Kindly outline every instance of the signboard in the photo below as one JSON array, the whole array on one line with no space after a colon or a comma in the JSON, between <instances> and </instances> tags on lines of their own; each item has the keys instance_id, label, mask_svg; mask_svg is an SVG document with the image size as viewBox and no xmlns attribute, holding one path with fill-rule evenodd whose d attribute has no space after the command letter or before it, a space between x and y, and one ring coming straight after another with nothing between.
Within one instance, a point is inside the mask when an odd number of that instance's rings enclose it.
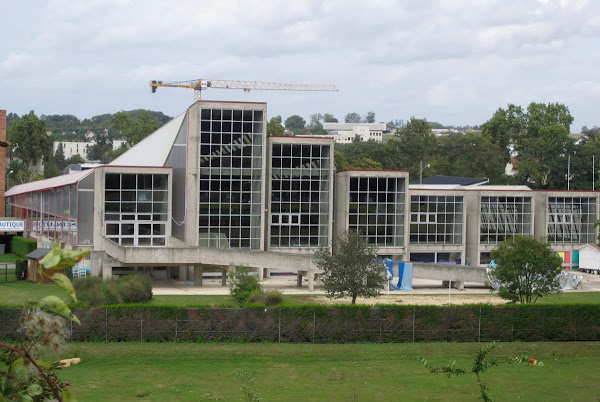
<instances>
[{"instance_id":1,"label":"signboard","mask_svg":"<svg viewBox=\"0 0 600 402\"><path fill-rule=\"evenodd\" d=\"M48 230L52 231L56 230L57 231L73 231L73 232L77 230L77 222L71 221L43 221L43 231L48 231ZM38 232L42 231L42 221L32 221L32 231Z\"/></svg>"},{"instance_id":2,"label":"signboard","mask_svg":"<svg viewBox=\"0 0 600 402\"><path fill-rule=\"evenodd\" d=\"M24 221L20 220L0 220L0 232L19 232L24 231L25 226Z\"/></svg>"}]
</instances>

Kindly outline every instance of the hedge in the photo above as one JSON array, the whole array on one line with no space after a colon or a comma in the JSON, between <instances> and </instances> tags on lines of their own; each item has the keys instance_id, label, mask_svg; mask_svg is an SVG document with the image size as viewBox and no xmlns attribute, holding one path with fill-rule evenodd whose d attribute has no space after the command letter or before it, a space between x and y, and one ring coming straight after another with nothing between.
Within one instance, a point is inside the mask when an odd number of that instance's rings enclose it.
<instances>
[{"instance_id":1,"label":"hedge","mask_svg":"<svg viewBox=\"0 0 600 402\"><path fill-rule=\"evenodd\" d=\"M16 270L15 274L17 280L26 280L27 278L27 274L28 260L25 258L19 258L15 263Z\"/></svg>"},{"instance_id":2,"label":"hedge","mask_svg":"<svg viewBox=\"0 0 600 402\"><path fill-rule=\"evenodd\" d=\"M11 249L12 253L17 255L21 257L25 257L28 254L33 251L37 248L37 244L35 240L30 239L19 236L14 236L11 241Z\"/></svg>"},{"instance_id":3,"label":"hedge","mask_svg":"<svg viewBox=\"0 0 600 402\"><path fill-rule=\"evenodd\" d=\"M346 343L369 342L377 343L420 342L550 341L600 341L600 305L520 306L503 307L487 305L474 305L449 307L427 306L309 306L278 308L184 308L169 306L130 306L93 308L74 308L73 311L81 321L81 325L70 324L69 339L79 341L218 341L313 343ZM15 321L21 309L0 309L0 338L18 338Z\"/></svg>"}]
</instances>

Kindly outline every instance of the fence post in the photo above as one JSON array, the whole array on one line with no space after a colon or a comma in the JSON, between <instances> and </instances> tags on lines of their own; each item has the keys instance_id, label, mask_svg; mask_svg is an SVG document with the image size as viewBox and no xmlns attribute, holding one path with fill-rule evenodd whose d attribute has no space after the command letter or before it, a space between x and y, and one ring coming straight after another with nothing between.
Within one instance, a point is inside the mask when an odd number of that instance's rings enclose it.
<instances>
[{"instance_id":1,"label":"fence post","mask_svg":"<svg viewBox=\"0 0 600 402\"><path fill-rule=\"evenodd\" d=\"M312 342L314 345L315 341L315 335L316 317L316 311L317 310L313 309L313 320L312 337Z\"/></svg>"},{"instance_id":2,"label":"fence post","mask_svg":"<svg viewBox=\"0 0 600 402\"><path fill-rule=\"evenodd\" d=\"M107 308L105 308L105 337L106 343L108 340L108 317Z\"/></svg>"},{"instance_id":3,"label":"fence post","mask_svg":"<svg viewBox=\"0 0 600 402\"><path fill-rule=\"evenodd\" d=\"M416 308L413 308L413 318L412 335L412 341L414 344L415 340L415 331L416 313Z\"/></svg>"},{"instance_id":4,"label":"fence post","mask_svg":"<svg viewBox=\"0 0 600 402\"><path fill-rule=\"evenodd\" d=\"M481 305L479 311L478 334L478 342L481 342L481 314L482 310Z\"/></svg>"},{"instance_id":5,"label":"fence post","mask_svg":"<svg viewBox=\"0 0 600 402\"><path fill-rule=\"evenodd\" d=\"M280 344L281 340L281 307L279 310L278 331L278 341Z\"/></svg>"},{"instance_id":6,"label":"fence post","mask_svg":"<svg viewBox=\"0 0 600 402\"><path fill-rule=\"evenodd\" d=\"M179 309L177 307L176 312L176 318L175 322L176 320L175 335L175 341L177 341L178 337L178 313Z\"/></svg>"}]
</instances>

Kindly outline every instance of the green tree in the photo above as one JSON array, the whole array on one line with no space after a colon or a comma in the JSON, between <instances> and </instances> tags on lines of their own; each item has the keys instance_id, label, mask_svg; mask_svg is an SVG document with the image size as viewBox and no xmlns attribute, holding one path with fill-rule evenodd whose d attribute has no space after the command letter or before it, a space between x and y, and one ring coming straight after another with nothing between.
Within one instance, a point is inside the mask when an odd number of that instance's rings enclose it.
<instances>
[{"instance_id":1,"label":"green tree","mask_svg":"<svg viewBox=\"0 0 600 402\"><path fill-rule=\"evenodd\" d=\"M8 129L7 136L12 145L13 155L28 164L35 164L49 156L50 152L48 139L45 133L46 129L44 121L39 119L32 110L29 114L24 115L13 123Z\"/></svg>"},{"instance_id":2,"label":"green tree","mask_svg":"<svg viewBox=\"0 0 600 402\"><path fill-rule=\"evenodd\" d=\"M498 184L504 173L505 166L503 150L499 145L491 143L490 138L474 133L469 133L465 135L453 135L438 138L438 156L431 165L435 174L464 177L488 177L491 184Z\"/></svg>"},{"instance_id":3,"label":"green tree","mask_svg":"<svg viewBox=\"0 0 600 402\"><path fill-rule=\"evenodd\" d=\"M369 111L366 116L365 119L366 122L369 123L375 123L375 113L373 111Z\"/></svg>"},{"instance_id":4,"label":"green tree","mask_svg":"<svg viewBox=\"0 0 600 402\"><path fill-rule=\"evenodd\" d=\"M282 117L279 115L278 115L274 117L269 121L277 122L275 123L282 124Z\"/></svg>"},{"instance_id":5,"label":"green tree","mask_svg":"<svg viewBox=\"0 0 600 402\"><path fill-rule=\"evenodd\" d=\"M304 129L306 124L306 122L301 116L297 115L293 115L288 117L285 121L285 127L291 130L295 130Z\"/></svg>"},{"instance_id":6,"label":"green tree","mask_svg":"<svg viewBox=\"0 0 600 402\"><path fill-rule=\"evenodd\" d=\"M352 112L347 114L346 115L344 119L345 123L360 123L361 121L361 115L355 112Z\"/></svg>"},{"instance_id":7,"label":"green tree","mask_svg":"<svg viewBox=\"0 0 600 402\"><path fill-rule=\"evenodd\" d=\"M488 137L492 143L500 146L504 151L504 155L505 163L509 161L511 151L510 146L515 139L520 137L526 130L527 122L527 118L525 113L521 107L509 104L507 109L499 108L489 120L481 126L482 134Z\"/></svg>"},{"instance_id":8,"label":"green tree","mask_svg":"<svg viewBox=\"0 0 600 402\"><path fill-rule=\"evenodd\" d=\"M333 114L325 113L323 116L323 121L326 122L337 123L338 121L338 119L334 117L334 115Z\"/></svg>"},{"instance_id":9,"label":"green tree","mask_svg":"<svg viewBox=\"0 0 600 402\"><path fill-rule=\"evenodd\" d=\"M133 115L136 117L130 117L130 112L119 112L114 115L111 120L111 126L115 129L119 131L129 146L133 146L158 129L159 125L155 121L151 115L146 111L142 111Z\"/></svg>"},{"instance_id":10,"label":"green tree","mask_svg":"<svg viewBox=\"0 0 600 402\"><path fill-rule=\"evenodd\" d=\"M7 188L37 180L40 180L44 178L44 176L39 174L35 174L30 170L30 165L20 160L13 160L6 169L7 173Z\"/></svg>"},{"instance_id":11,"label":"green tree","mask_svg":"<svg viewBox=\"0 0 600 402\"><path fill-rule=\"evenodd\" d=\"M345 157L344 152L338 149L334 149L334 164L337 171L349 170L350 166Z\"/></svg>"},{"instance_id":12,"label":"green tree","mask_svg":"<svg viewBox=\"0 0 600 402\"><path fill-rule=\"evenodd\" d=\"M322 122L324 119L323 115L320 113L316 113L311 115L310 123L308 127L307 127L310 131L311 133L315 135L319 135L326 134L326 132L323 128Z\"/></svg>"},{"instance_id":13,"label":"green tree","mask_svg":"<svg viewBox=\"0 0 600 402\"><path fill-rule=\"evenodd\" d=\"M418 177L420 173L420 163L427 164L436 156L437 150L437 140L432 131L426 119L419 119L412 117L398 133L397 137L388 141L387 146L392 154L395 155L394 169L408 169L412 177ZM391 167L386 167L384 162L384 167L389 168Z\"/></svg>"},{"instance_id":14,"label":"green tree","mask_svg":"<svg viewBox=\"0 0 600 402\"><path fill-rule=\"evenodd\" d=\"M285 128L281 125L281 116L276 116L279 117L279 122L276 117L271 118L267 124L267 134L270 136L277 136L284 135Z\"/></svg>"},{"instance_id":15,"label":"green tree","mask_svg":"<svg viewBox=\"0 0 600 402\"><path fill-rule=\"evenodd\" d=\"M357 232L351 230L340 234L332 254L329 248L320 248L315 254L315 262L318 268L323 271L322 279L327 296L335 298L350 296L354 305L358 297L376 297L379 293L379 286L385 282L385 271L381 262L375 261L377 250L374 246L368 244L367 240Z\"/></svg>"},{"instance_id":16,"label":"green tree","mask_svg":"<svg viewBox=\"0 0 600 402\"><path fill-rule=\"evenodd\" d=\"M234 299L241 305L243 305L253 293L262 291L262 289L257 275L253 275L248 267L240 266L236 268L235 272L230 272L230 292Z\"/></svg>"},{"instance_id":17,"label":"green tree","mask_svg":"<svg viewBox=\"0 0 600 402\"><path fill-rule=\"evenodd\" d=\"M349 165L350 170L351 169L364 170L381 170L383 169L383 165L379 162L373 160L369 158L364 157L356 160L353 160Z\"/></svg>"},{"instance_id":18,"label":"green tree","mask_svg":"<svg viewBox=\"0 0 600 402\"><path fill-rule=\"evenodd\" d=\"M496 249L492 250L491 255L497 265L490 274L499 282L499 295L505 299L522 303L535 303L538 298L550 293L560 291L559 275L561 270L561 260L559 256L553 253L549 244L528 236L515 236L500 243Z\"/></svg>"}]
</instances>

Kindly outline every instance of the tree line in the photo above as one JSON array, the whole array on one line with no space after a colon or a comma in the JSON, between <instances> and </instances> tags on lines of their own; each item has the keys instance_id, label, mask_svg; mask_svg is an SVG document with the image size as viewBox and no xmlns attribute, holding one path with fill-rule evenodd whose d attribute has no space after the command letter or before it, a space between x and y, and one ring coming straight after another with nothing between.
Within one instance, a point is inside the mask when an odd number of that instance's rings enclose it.
<instances>
[{"instance_id":1,"label":"tree line","mask_svg":"<svg viewBox=\"0 0 600 402\"><path fill-rule=\"evenodd\" d=\"M94 144L88 148L88 159L107 163L111 161L171 119L162 113L143 110L134 110L101 115L88 119L80 120L71 115L37 116L34 111L22 116L13 113L7 114L7 139L11 144L7 151L7 156L13 159L7 167L7 188L31 181L58 176L64 168L70 164L83 163L83 159L78 154L66 159L61 145L53 155L53 142L86 141L85 133L89 130L95 131ZM127 142L120 148L113 151L113 141L117 139L123 139ZM43 163L43 170L35 169ZM61 130L70 132L63 135Z\"/></svg>"}]
</instances>

